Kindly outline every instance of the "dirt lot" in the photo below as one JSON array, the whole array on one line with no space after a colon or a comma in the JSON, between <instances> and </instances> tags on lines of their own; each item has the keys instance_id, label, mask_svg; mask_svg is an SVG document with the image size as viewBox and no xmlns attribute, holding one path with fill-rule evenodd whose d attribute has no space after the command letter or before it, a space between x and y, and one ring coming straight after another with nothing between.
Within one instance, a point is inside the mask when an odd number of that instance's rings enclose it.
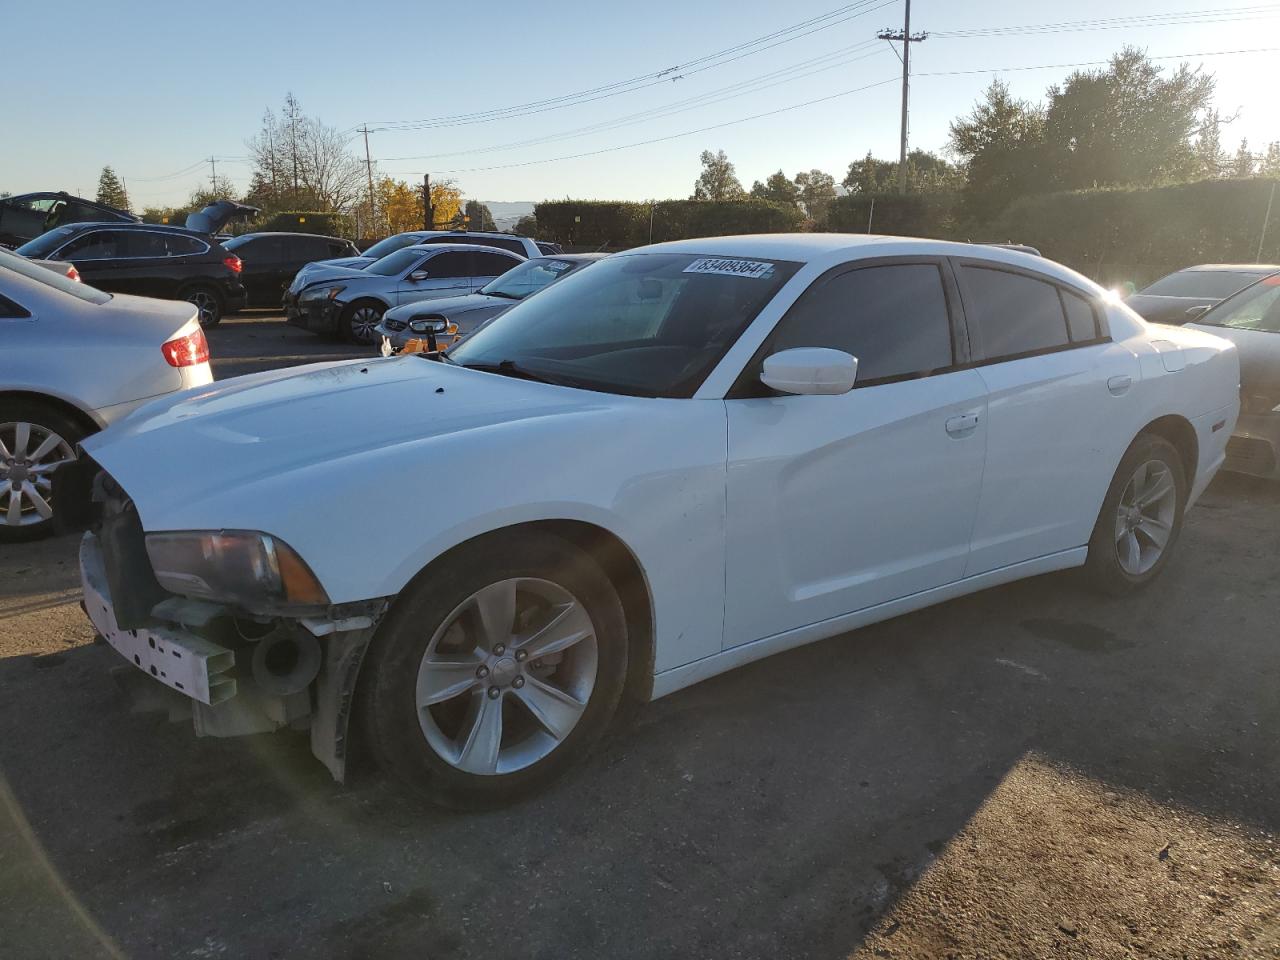
<instances>
[{"instance_id":1,"label":"dirt lot","mask_svg":"<svg viewBox=\"0 0 1280 960\"><path fill-rule=\"evenodd\" d=\"M17 958L570 957L1280 957L1280 645L1277 641L1280 488L1224 476L1191 514L1174 563L1156 586L1131 601L1101 600L1081 591L1073 575L1054 575L990 591L760 662L652 704L572 775L536 800L506 811L464 817L419 808L367 773L345 788L333 784L296 736L204 741L152 714L132 714L108 673L122 661L93 637L78 607L73 537L0 552L0 956ZM261 317L230 323L210 336L221 375L352 352Z\"/></svg>"}]
</instances>

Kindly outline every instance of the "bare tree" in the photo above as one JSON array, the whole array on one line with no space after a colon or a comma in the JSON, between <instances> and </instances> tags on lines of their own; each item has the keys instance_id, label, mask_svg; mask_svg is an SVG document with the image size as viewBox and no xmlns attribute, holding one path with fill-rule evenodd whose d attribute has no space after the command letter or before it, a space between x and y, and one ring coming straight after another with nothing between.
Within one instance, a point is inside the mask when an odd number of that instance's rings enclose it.
<instances>
[{"instance_id":1,"label":"bare tree","mask_svg":"<svg viewBox=\"0 0 1280 960\"><path fill-rule=\"evenodd\" d=\"M305 192L311 195L320 210L346 210L361 199L362 186L365 178L363 164L348 150L352 139L335 128L327 125L317 118L303 118L299 123L300 172Z\"/></svg>"}]
</instances>

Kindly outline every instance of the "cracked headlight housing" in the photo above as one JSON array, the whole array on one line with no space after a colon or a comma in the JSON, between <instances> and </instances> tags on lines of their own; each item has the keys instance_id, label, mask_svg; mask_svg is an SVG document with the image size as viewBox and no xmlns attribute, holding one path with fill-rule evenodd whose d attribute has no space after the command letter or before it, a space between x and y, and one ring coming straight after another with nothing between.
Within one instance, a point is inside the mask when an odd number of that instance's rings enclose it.
<instances>
[{"instance_id":1,"label":"cracked headlight housing","mask_svg":"<svg viewBox=\"0 0 1280 960\"><path fill-rule=\"evenodd\" d=\"M169 592L189 597L226 603L254 612L268 612L286 608L327 606L330 601L315 575L293 549L279 539L257 531L221 530L146 534L145 540L147 552L158 583Z\"/></svg>"}]
</instances>

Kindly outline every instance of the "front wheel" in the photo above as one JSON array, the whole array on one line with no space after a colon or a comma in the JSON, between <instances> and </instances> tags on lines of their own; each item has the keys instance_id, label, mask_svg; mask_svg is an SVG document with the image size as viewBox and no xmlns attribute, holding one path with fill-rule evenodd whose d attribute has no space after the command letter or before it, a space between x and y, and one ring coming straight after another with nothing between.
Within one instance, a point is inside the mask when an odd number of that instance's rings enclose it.
<instances>
[{"instance_id":1,"label":"front wheel","mask_svg":"<svg viewBox=\"0 0 1280 960\"><path fill-rule=\"evenodd\" d=\"M381 303L371 300L355 301L343 311L340 327L342 332L349 341L359 344L372 344L378 341L376 329L382 318L385 308Z\"/></svg>"},{"instance_id":2,"label":"front wheel","mask_svg":"<svg viewBox=\"0 0 1280 960\"><path fill-rule=\"evenodd\" d=\"M1144 586L1157 577L1167 562L1181 530L1187 495L1187 483L1182 460L1176 448L1160 435L1144 433L1137 438L1123 457L1106 496L1090 540L1086 569L1096 589L1114 595L1124 595Z\"/></svg>"},{"instance_id":3,"label":"front wheel","mask_svg":"<svg viewBox=\"0 0 1280 960\"><path fill-rule=\"evenodd\" d=\"M611 583L589 556L569 542L553 536L525 536L481 539L450 556L446 564L417 579L400 597L375 638L361 683L362 711L371 746L379 765L441 805L470 809L505 805L542 787L586 753L603 732L617 708L626 675L626 629L621 604Z\"/></svg>"}]
</instances>

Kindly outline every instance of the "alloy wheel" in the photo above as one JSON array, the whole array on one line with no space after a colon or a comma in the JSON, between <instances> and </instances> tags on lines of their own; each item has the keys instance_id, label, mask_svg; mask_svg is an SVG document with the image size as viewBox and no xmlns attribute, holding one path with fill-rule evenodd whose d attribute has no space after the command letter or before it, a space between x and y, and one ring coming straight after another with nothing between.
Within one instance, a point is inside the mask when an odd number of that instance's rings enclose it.
<instances>
[{"instance_id":1,"label":"alloy wheel","mask_svg":"<svg viewBox=\"0 0 1280 960\"><path fill-rule=\"evenodd\" d=\"M515 578L495 582L471 594L443 621L428 643L418 671L415 693L419 724L431 748L450 765L463 772L480 775L506 774L531 766L555 750L577 726L595 687L598 662L597 635L585 606L562 586L543 579Z\"/></svg>"},{"instance_id":2,"label":"alloy wheel","mask_svg":"<svg viewBox=\"0 0 1280 960\"><path fill-rule=\"evenodd\" d=\"M0 423L0 494L7 493L7 500L0 514L0 525L11 527L29 526L52 519L52 470L76 458L70 445L61 435L39 424L22 421Z\"/></svg>"},{"instance_id":3,"label":"alloy wheel","mask_svg":"<svg viewBox=\"0 0 1280 960\"><path fill-rule=\"evenodd\" d=\"M197 306L199 323L203 326L212 325L218 322L220 314L219 305L216 297L207 291L197 290L187 295L186 299L192 304Z\"/></svg>"},{"instance_id":4,"label":"alloy wheel","mask_svg":"<svg viewBox=\"0 0 1280 960\"><path fill-rule=\"evenodd\" d=\"M375 329L382 318L382 312L373 306L358 306L351 314L350 329L352 339L359 343L366 344L374 343L376 336Z\"/></svg>"},{"instance_id":5,"label":"alloy wheel","mask_svg":"<svg viewBox=\"0 0 1280 960\"><path fill-rule=\"evenodd\" d=\"M1168 544L1173 528L1177 506L1177 487L1171 467L1160 460L1149 460L1137 467L1123 490L1117 509L1114 532L1118 559L1122 569L1132 576L1139 576L1148 572L1158 563Z\"/></svg>"}]
</instances>

